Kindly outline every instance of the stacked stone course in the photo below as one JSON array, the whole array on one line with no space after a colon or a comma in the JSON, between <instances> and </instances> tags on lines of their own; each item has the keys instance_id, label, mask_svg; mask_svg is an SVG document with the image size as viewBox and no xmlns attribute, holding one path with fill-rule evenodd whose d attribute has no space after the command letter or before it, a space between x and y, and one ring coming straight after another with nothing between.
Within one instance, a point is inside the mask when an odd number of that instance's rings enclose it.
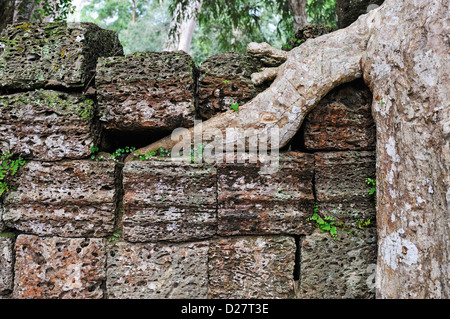
<instances>
[{"instance_id":1,"label":"stacked stone course","mask_svg":"<svg viewBox=\"0 0 450 319\"><path fill-rule=\"evenodd\" d=\"M91 152L98 147L105 131L147 134L148 144L153 141L155 132L169 132L179 126L191 127L197 116L207 117L227 109L231 100L245 103L261 90L251 84L250 77L254 60L229 53L211 59L198 69L187 54L180 52L140 53L124 56L115 34L90 24L11 25L1 34L0 41L6 45L0 53L0 74L5 75L0 82L0 139L2 153L8 149L25 157L27 162L9 182L13 188L1 198L0 215L0 298L358 298L374 298L372 282L376 257L376 232L374 227L359 230L357 234L340 233L336 239L318 231L309 219L316 205L319 211L347 223L375 216L374 200L368 194L365 178L375 176L375 132L370 113L370 91L359 83L352 83L331 91L308 117L301 129L299 141L292 141L291 150L281 150L279 170L273 174L261 174L260 163L223 163L219 164L174 162L167 158L156 157L123 163L104 154L103 158ZM41 35L31 45L23 46L26 41L33 41L35 35ZM97 92L91 96L82 95L87 91ZM222 67L211 69L218 60ZM24 69L13 70L21 62Z\"/></svg>"}]
</instances>

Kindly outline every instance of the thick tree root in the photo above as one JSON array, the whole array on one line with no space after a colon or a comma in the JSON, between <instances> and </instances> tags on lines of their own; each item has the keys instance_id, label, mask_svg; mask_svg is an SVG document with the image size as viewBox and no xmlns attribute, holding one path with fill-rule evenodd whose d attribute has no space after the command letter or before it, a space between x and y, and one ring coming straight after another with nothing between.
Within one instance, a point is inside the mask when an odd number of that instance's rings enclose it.
<instances>
[{"instance_id":1,"label":"thick tree root","mask_svg":"<svg viewBox=\"0 0 450 319\"><path fill-rule=\"evenodd\" d=\"M372 11L369 15L363 16L351 26L309 41L289 52L273 49L269 49L267 44L262 44L261 52L288 56L286 62L277 68L276 78L272 85L249 102L239 107L238 111L231 110L217 115L201 124L201 128L195 129L203 132L203 143L213 143L219 131L225 143L226 130L230 128L238 128L250 134L249 138L255 138L268 141L268 148L285 146L298 130L306 114L333 88L343 83L362 77L362 72L360 63L370 34L366 21L376 13ZM162 147L169 150L180 141L169 136L137 151L141 154ZM276 126L279 130L280 139L278 145L271 145L270 138L270 131ZM139 158L136 152L128 157L127 161ZM189 133L193 138L195 128L190 128ZM267 76L273 78L274 73L266 72ZM256 44L252 50L257 51Z\"/></svg>"}]
</instances>

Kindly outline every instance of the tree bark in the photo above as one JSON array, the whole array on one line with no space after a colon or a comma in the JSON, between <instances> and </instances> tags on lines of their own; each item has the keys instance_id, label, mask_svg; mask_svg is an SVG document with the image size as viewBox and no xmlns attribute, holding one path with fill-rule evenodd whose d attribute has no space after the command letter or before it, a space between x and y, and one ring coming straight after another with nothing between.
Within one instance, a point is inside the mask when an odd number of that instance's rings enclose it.
<instances>
[{"instance_id":1,"label":"tree bark","mask_svg":"<svg viewBox=\"0 0 450 319\"><path fill-rule=\"evenodd\" d=\"M193 34L194 32L197 21L196 15L200 12L203 0L191 0L183 13L181 4L179 4L175 10L173 19L171 25L170 32L166 41L164 49L166 51L171 51L182 50L189 54Z\"/></svg>"},{"instance_id":2,"label":"tree bark","mask_svg":"<svg viewBox=\"0 0 450 319\"><path fill-rule=\"evenodd\" d=\"M15 0L5 0L1 2L0 3L0 31L4 29L7 25L13 23L14 12L15 4Z\"/></svg>"},{"instance_id":3,"label":"tree bark","mask_svg":"<svg viewBox=\"0 0 450 319\"><path fill-rule=\"evenodd\" d=\"M133 25L136 21L136 9L137 5L136 0L132 0L132 16L131 23L133 23Z\"/></svg>"},{"instance_id":4,"label":"tree bark","mask_svg":"<svg viewBox=\"0 0 450 319\"><path fill-rule=\"evenodd\" d=\"M294 29L295 33L297 31L308 24L307 20L306 1L307 0L288 0L288 4L293 17L293 21Z\"/></svg>"},{"instance_id":5,"label":"tree bark","mask_svg":"<svg viewBox=\"0 0 450 319\"><path fill-rule=\"evenodd\" d=\"M214 142L207 132L225 133L227 128L252 129L255 138L270 140L270 128L277 127L280 131L278 148L284 146L296 133L308 112L313 109L324 95L340 84L362 77L373 92L372 110L377 127L377 191L378 257L376 284L377 298L450 298L450 126L450 75L450 44L447 37L450 32L450 8L447 0L428 1L424 0L386 0L382 6L362 16L348 27L306 42L288 53L287 61L279 68L277 77L270 87L245 105L239 107L238 112L232 110L218 115L190 129L190 133L204 133L203 143ZM143 153L161 146L170 150L177 142L168 137L139 150ZM138 154L133 154L126 161L135 159Z\"/></svg>"}]
</instances>

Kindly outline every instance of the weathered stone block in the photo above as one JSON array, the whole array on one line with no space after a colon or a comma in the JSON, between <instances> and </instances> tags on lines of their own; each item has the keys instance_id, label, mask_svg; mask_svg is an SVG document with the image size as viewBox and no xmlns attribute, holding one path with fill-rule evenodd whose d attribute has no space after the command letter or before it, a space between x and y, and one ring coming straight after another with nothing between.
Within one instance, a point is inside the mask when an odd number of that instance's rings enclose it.
<instances>
[{"instance_id":1,"label":"weathered stone block","mask_svg":"<svg viewBox=\"0 0 450 319\"><path fill-rule=\"evenodd\" d=\"M15 245L15 272L13 297L21 299L101 299L104 293L102 286L106 279L105 275L106 259L104 240L91 238L60 238L54 237L48 238L29 235L19 235Z\"/></svg>"},{"instance_id":2,"label":"weathered stone block","mask_svg":"<svg viewBox=\"0 0 450 319\"><path fill-rule=\"evenodd\" d=\"M343 298L366 299L375 297L375 274L377 254L377 237L376 228L372 227L350 234L346 232L338 231L337 237L334 241L328 233L322 233L318 230L302 239L301 246L300 281L296 294L298 298L321 299Z\"/></svg>"},{"instance_id":3,"label":"weathered stone block","mask_svg":"<svg viewBox=\"0 0 450 319\"><path fill-rule=\"evenodd\" d=\"M12 238L0 236L0 300L4 296L8 295L12 292L13 288L13 242Z\"/></svg>"},{"instance_id":4,"label":"weathered stone block","mask_svg":"<svg viewBox=\"0 0 450 319\"><path fill-rule=\"evenodd\" d=\"M373 195L369 195L370 186L365 182L366 178L375 178L376 163L375 152L365 151L349 151L347 152L321 152L315 153L315 188L318 207L320 213L336 217L343 222L353 222L357 219L364 218L375 217L376 213L375 207L375 203Z\"/></svg>"},{"instance_id":5,"label":"weathered stone block","mask_svg":"<svg viewBox=\"0 0 450 319\"><path fill-rule=\"evenodd\" d=\"M199 83L198 88L199 103L197 109L200 115L205 118L210 118L217 113L230 110L231 105L237 103L241 106L257 95L263 88L256 87L251 80L251 74L258 71L258 65L254 60L247 56L236 53L228 52L214 55L205 60L200 67Z\"/></svg>"},{"instance_id":6,"label":"weathered stone block","mask_svg":"<svg viewBox=\"0 0 450 319\"><path fill-rule=\"evenodd\" d=\"M109 235L113 232L116 204L115 175L115 163L111 161L76 160L72 161L67 161L57 162L41 162L33 161L26 163L11 185L14 189L7 193L4 202L5 209L4 216L4 221L7 226L23 231L39 235L49 235L65 237L100 237Z\"/></svg>"},{"instance_id":7,"label":"weathered stone block","mask_svg":"<svg viewBox=\"0 0 450 319\"><path fill-rule=\"evenodd\" d=\"M173 162L169 159L127 162L123 170L124 206L123 226L125 239L132 242L140 242L164 240L175 241L183 241L210 237L216 233L217 222L216 217L216 169L213 165Z\"/></svg>"},{"instance_id":8,"label":"weathered stone block","mask_svg":"<svg viewBox=\"0 0 450 319\"><path fill-rule=\"evenodd\" d=\"M207 297L208 277L207 265L208 257L208 242L198 242L178 244L132 244L125 242L119 242L108 247L107 272L107 278L106 285L108 293L108 298L131 299L163 299L172 298L179 299L183 298L192 299Z\"/></svg>"},{"instance_id":9,"label":"weathered stone block","mask_svg":"<svg viewBox=\"0 0 450 319\"><path fill-rule=\"evenodd\" d=\"M26 90L47 87L83 88L91 79L94 73L98 57L105 56L122 55L123 51L118 39L117 33L109 30L105 30L92 23L76 23L68 24L61 22L53 23L26 23L11 25L4 29L0 36L0 88L11 90Z\"/></svg>"},{"instance_id":10,"label":"weathered stone block","mask_svg":"<svg viewBox=\"0 0 450 319\"><path fill-rule=\"evenodd\" d=\"M273 236L258 237L251 236L247 237L235 237L219 239L210 242L208 267L209 271L209 289L208 298L222 299L231 298L243 299L248 298L266 298L270 299L277 298L292 298L294 294L294 283L293 274L296 248L294 238L281 236Z\"/></svg>"},{"instance_id":11,"label":"weathered stone block","mask_svg":"<svg viewBox=\"0 0 450 319\"><path fill-rule=\"evenodd\" d=\"M303 44L309 39L314 39L325 34L333 32L334 28L318 24L309 24L304 26L297 30L292 38L288 40L287 44L282 46L282 50L289 51L298 46Z\"/></svg>"},{"instance_id":12,"label":"weathered stone block","mask_svg":"<svg viewBox=\"0 0 450 319\"><path fill-rule=\"evenodd\" d=\"M311 224L305 220L313 213L314 198L312 181L314 169L314 156L311 154L292 152L280 154L278 170L272 174L261 174L261 167L259 163L232 164L223 163L218 165L218 234L223 235L254 234L306 234L312 231Z\"/></svg>"},{"instance_id":13,"label":"weathered stone block","mask_svg":"<svg viewBox=\"0 0 450 319\"><path fill-rule=\"evenodd\" d=\"M143 53L134 53L125 57L100 58L97 68L96 83L98 96L100 120L104 123L105 128L125 131L158 130L170 131L178 127L188 127L193 126L195 111L195 63L189 55L183 52L147 52Z\"/></svg>"},{"instance_id":14,"label":"weathered stone block","mask_svg":"<svg viewBox=\"0 0 450 319\"><path fill-rule=\"evenodd\" d=\"M91 152L90 148L98 138L98 132L92 120L94 113L93 101L74 93L65 93L48 90L32 91L4 96L0 96L0 146L2 151L9 150L13 153L25 154L29 158L48 161L52 161L67 158L82 158L88 156Z\"/></svg>"},{"instance_id":15,"label":"weathered stone block","mask_svg":"<svg viewBox=\"0 0 450 319\"><path fill-rule=\"evenodd\" d=\"M352 82L342 85L334 89L320 101L316 108L311 111L306 117L304 121L304 142L306 149L314 151L323 150L375 150L376 136L375 124L371 112L372 95L370 91L362 82L362 80Z\"/></svg>"}]
</instances>

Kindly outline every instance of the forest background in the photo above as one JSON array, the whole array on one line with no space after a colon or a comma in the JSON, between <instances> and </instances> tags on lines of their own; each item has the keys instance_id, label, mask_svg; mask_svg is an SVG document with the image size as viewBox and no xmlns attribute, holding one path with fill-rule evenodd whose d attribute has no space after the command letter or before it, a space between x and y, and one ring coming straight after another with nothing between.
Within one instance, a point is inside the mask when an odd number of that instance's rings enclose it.
<instances>
[{"instance_id":1,"label":"forest background","mask_svg":"<svg viewBox=\"0 0 450 319\"><path fill-rule=\"evenodd\" d=\"M0 6L0 17L4 24L22 21L50 21L61 20L71 22L93 22L104 28L118 32L125 54L148 51L183 50L190 54L197 65L213 54L230 51L244 53L249 42L266 42L277 48L282 48L294 35L296 30L307 24L317 24L337 28L336 0L3 0ZM4 27L0 22L0 30Z\"/></svg>"}]
</instances>

